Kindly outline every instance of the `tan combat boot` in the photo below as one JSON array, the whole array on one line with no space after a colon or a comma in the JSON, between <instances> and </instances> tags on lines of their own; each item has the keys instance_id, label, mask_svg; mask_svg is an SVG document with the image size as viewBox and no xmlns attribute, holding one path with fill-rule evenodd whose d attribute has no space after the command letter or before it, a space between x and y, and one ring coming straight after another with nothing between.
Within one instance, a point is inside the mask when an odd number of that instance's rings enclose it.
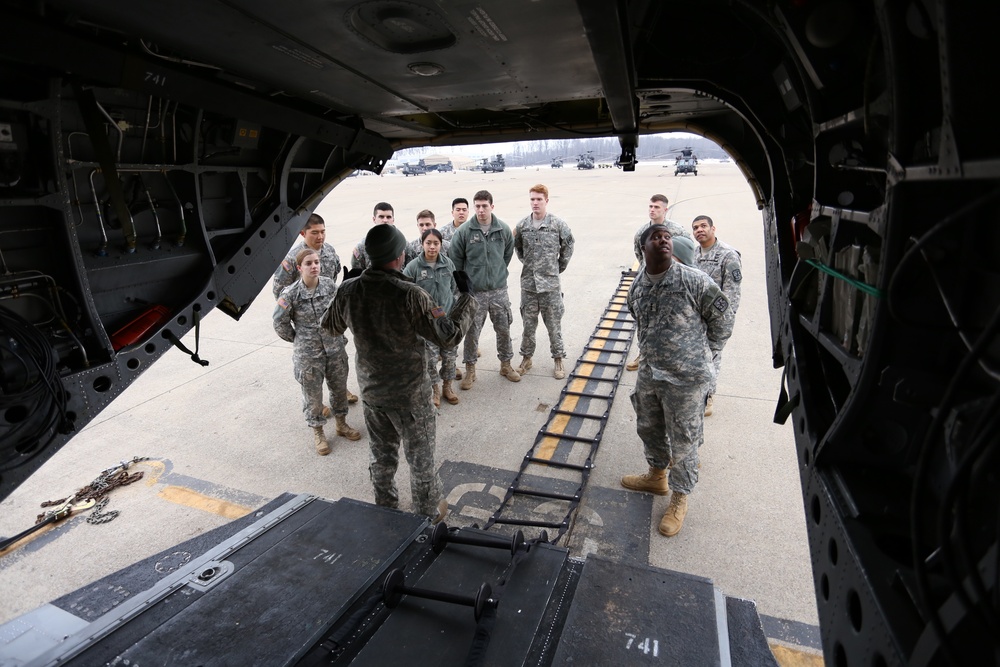
<instances>
[{"instance_id":1,"label":"tan combat boot","mask_svg":"<svg viewBox=\"0 0 1000 667\"><path fill-rule=\"evenodd\" d=\"M521 362L518 368L517 367L517 372L522 376L526 375L528 370L532 369L532 360L531 356L522 356Z\"/></svg>"},{"instance_id":2,"label":"tan combat boot","mask_svg":"<svg viewBox=\"0 0 1000 667\"><path fill-rule=\"evenodd\" d=\"M352 404L357 403L359 399L357 395L355 395L347 389L346 394L347 403Z\"/></svg>"},{"instance_id":3,"label":"tan combat boot","mask_svg":"<svg viewBox=\"0 0 1000 667\"><path fill-rule=\"evenodd\" d=\"M454 379L459 381L462 380L463 376L462 372L460 368L456 367L455 372L455 377Z\"/></svg>"},{"instance_id":4,"label":"tan combat boot","mask_svg":"<svg viewBox=\"0 0 1000 667\"><path fill-rule=\"evenodd\" d=\"M669 491L667 476L667 469L661 469L650 467L647 473L635 475L626 475L621 478L621 485L625 488L640 491L649 492L658 495L667 495Z\"/></svg>"},{"instance_id":5,"label":"tan combat boot","mask_svg":"<svg viewBox=\"0 0 1000 667\"><path fill-rule=\"evenodd\" d=\"M438 504L437 509L437 514L433 520L433 524L435 525L443 521L447 517L449 510L449 506L447 500L442 499Z\"/></svg>"},{"instance_id":6,"label":"tan combat boot","mask_svg":"<svg viewBox=\"0 0 1000 667\"><path fill-rule=\"evenodd\" d=\"M562 362L562 358L554 358L554 366L553 377L556 379L561 379L565 378L565 372L563 368Z\"/></svg>"},{"instance_id":7,"label":"tan combat boot","mask_svg":"<svg viewBox=\"0 0 1000 667\"><path fill-rule=\"evenodd\" d=\"M432 388L433 393L432 400L434 407L440 407L441 395L441 386L438 384L434 384Z\"/></svg>"},{"instance_id":8,"label":"tan combat boot","mask_svg":"<svg viewBox=\"0 0 1000 667\"><path fill-rule=\"evenodd\" d=\"M635 359L627 363L626 368L627 371L637 371L638 369L641 356L637 355Z\"/></svg>"},{"instance_id":9,"label":"tan combat boot","mask_svg":"<svg viewBox=\"0 0 1000 667\"><path fill-rule=\"evenodd\" d=\"M443 383L442 394L445 400L447 400L450 404L454 405L459 403L459 397L454 393L451 380L445 380Z\"/></svg>"},{"instance_id":10,"label":"tan combat boot","mask_svg":"<svg viewBox=\"0 0 1000 667\"><path fill-rule=\"evenodd\" d=\"M328 406L324 406L321 413L323 417L329 419L332 415L332 411L330 407Z\"/></svg>"},{"instance_id":11,"label":"tan combat boot","mask_svg":"<svg viewBox=\"0 0 1000 667\"><path fill-rule=\"evenodd\" d=\"M704 415L706 417L711 416L713 412L713 398L710 394L707 398L706 403Z\"/></svg>"},{"instance_id":12,"label":"tan combat boot","mask_svg":"<svg viewBox=\"0 0 1000 667\"><path fill-rule=\"evenodd\" d=\"M345 416L336 416L336 433L338 436L342 436L350 440L355 441L361 438L360 432L347 424Z\"/></svg>"},{"instance_id":13,"label":"tan combat boot","mask_svg":"<svg viewBox=\"0 0 1000 667\"><path fill-rule=\"evenodd\" d=\"M460 385L461 390L467 390L471 389L476 379L475 364L466 364L466 369L465 376Z\"/></svg>"},{"instance_id":14,"label":"tan combat boot","mask_svg":"<svg viewBox=\"0 0 1000 667\"><path fill-rule=\"evenodd\" d=\"M675 535L681 530L688 508L688 495L677 492L674 492L671 497L670 502L664 515L659 523L658 530L664 536L671 537Z\"/></svg>"},{"instance_id":15,"label":"tan combat boot","mask_svg":"<svg viewBox=\"0 0 1000 667\"><path fill-rule=\"evenodd\" d=\"M329 454L330 448L325 436L323 426L316 426L318 427L313 427L315 448L317 453L322 456Z\"/></svg>"},{"instance_id":16,"label":"tan combat boot","mask_svg":"<svg viewBox=\"0 0 1000 667\"><path fill-rule=\"evenodd\" d=\"M509 360L502 362L500 372L500 374L512 382L520 382L520 376L517 371L513 369Z\"/></svg>"}]
</instances>

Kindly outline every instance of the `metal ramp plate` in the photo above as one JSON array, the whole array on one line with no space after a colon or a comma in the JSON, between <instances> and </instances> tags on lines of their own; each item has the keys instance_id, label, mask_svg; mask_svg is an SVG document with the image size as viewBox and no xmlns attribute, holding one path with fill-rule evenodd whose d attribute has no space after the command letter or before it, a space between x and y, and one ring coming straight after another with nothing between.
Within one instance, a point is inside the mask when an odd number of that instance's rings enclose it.
<instances>
[{"instance_id":1,"label":"metal ramp plate","mask_svg":"<svg viewBox=\"0 0 1000 667\"><path fill-rule=\"evenodd\" d=\"M638 567L602 559L592 555L586 560L553 661L554 665L622 665L645 664L686 666L730 665L725 601L709 579L650 567Z\"/></svg>"},{"instance_id":2,"label":"metal ramp plate","mask_svg":"<svg viewBox=\"0 0 1000 667\"><path fill-rule=\"evenodd\" d=\"M376 581L409 543L428 525L425 518L347 500L333 502L315 500L258 534L238 534L141 595L86 627L76 638L40 659L39 664L93 665L97 664L224 665L284 665L302 655L364 591ZM60 661L58 654L83 640L70 662Z\"/></svg>"},{"instance_id":3,"label":"metal ramp plate","mask_svg":"<svg viewBox=\"0 0 1000 667\"><path fill-rule=\"evenodd\" d=\"M496 588L497 582L509 577L498 600L495 622L487 649L480 664L498 667L522 665L535 637L567 555L567 550L538 542L518 563L514 572L507 571L512 557L509 551L454 544L449 544L419 579L407 577L406 585L474 598L480 583L485 582ZM438 666L465 665L478 627L472 608L404 595L402 600L350 665L354 667L381 667L400 664ZM461 532L472 534L481 532L466 529Z\"/></svg>"}]
</instances>

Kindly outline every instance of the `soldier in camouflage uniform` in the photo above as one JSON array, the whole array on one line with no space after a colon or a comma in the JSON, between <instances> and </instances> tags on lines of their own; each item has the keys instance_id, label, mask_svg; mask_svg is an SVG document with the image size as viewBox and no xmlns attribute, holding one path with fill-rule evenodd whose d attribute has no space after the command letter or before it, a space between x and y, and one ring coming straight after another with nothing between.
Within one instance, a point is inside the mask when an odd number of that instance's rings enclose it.
<instances>
[{"instance_id":1,"label":"soldier in camouflage uniform","mask_svg":"<svg viewBox=\"0 0 1000 667\"><path fill-rule=\"evenodd\" d=\"M279 296L272 317L274 330L284 340L293 343L293 371L295 379L300 383L303 395L303 411L307 423L313 430L317 454L326 455L330 450L324 431L325 420L323 400L323 381L327 382L336 424L336 433L351 440L360 440L360 433L346 423L348 408L346 385L348 370L348 356L345 349L346 339L341 335L332 336L320 328L320 321L335 296L337 289L334 280L320 275L321 263L319 254L310 247L299 251L295 261L302 278L283 289Z\"/></svg>"},{"instance_id":2,"label":"soldier in camouflage uniform","mask_svg":"<svg viewBox=\"0 0 1000 667\"><path fill-rule=\"evenodd\" d=\"M514 231L514 249L522 264L520 309L523 325L522 341L520 351L522 358L518 373L523 376L532 366L532 357L536 344L535 335L540 314L549 336L551 354L554 361L553 377L562 380L565 376L562 362L566 355L561 332L561 323L564 307L559 276L567 267L574 249L574 238L568 225L562 219L547 212L548 188L540 184L529 189L529 197L532 213L517 224Z\"/></svg>"},{"instance_id":3,"label":"soldier in camouflage uniform","mask_svg":"<svg viewBox=\"0 0 1000 667\"><path fill-rule=\"evenodd\" d=\"M649 469L647 473L623 476L621 483L625 488L665 495L672 492L669 505L659 525L659 533L668 536L676 535L681 529L687 510L688 497L698 480L698 449L703 441L704 403L713 375L712 352L724 345L732 330L729 304L722 292L705 273L672 260L672 245L669 230L665 225L653 225L643 234L644 266L630 288L627 300L629 310L636 322L641 360L636 386L631 398L637 417L637 433L642 441Z\"/></svg>"},{"instance_id":4,"label":"soldier in camouflage uniform","mask_svg":"<svg viewBox=\"0 0 1000 667\"><path fill-rule=\"evenodd\" d=\"M444 241L450 242L455 232L468 220L469 214L469 204L466 198L455 198L452 203L452 222L441 229L442 237Z\"/></svg>"},{"instance_id":5,"label":"soldier in camouflage uniform","mask_svg":"<svg viewBox=\"0 0 1000 667\"><path fill-rule=\"evenodd\" d=\"M693 235L700 246L696 250L696 265L716 282L729 302L731 318L735 318L739 306L742 275L741 268L741 257L739 251L716 238L714 222L708 215L699 215L692 222ZM706 401L705 416L711 416L713 409L713 396L716 390L716 382L718 374L721 370L721 347L713 355L716 374Z\"/></svg>"},{"instance_id":6,"label":"soldier in camouflage uniform","mask_svg":"<svg viewBox=\"0 0 1000 667\"><path fill-rule=\"evenodd\" d=\"M467 199L461 197L453 199L451 211L453 221L439 230L442 236L443 248L448 248L455 232L468 220L469 214L469 204ZM454 380L463 380L462 370L456 366ZM479 356L477 348L477 357ZM447 255L447 251L443 254Z\"/></svg>"},{"instance_id":7,"label":"soldier in camouflage uniform","mask_svg":"<svg viewBox=\"0 0 1000 667\"><path fill-rule=\"evenodd\" d=\"M442 242L440 230L429 228L422 233L422 253L406 264L403 273L429 294L434 302L449 313L453 307L457 286L454 276L455 267L451 260L441 253ZM455 346L440 346L430 341L426 341L428 374L433 386L433 402L436 408L440 406L441 395L451 404L458 404L460 400L453 390L452 384L455 378L457 349Z\"/></svg>"},{"instance_id":8,"label":"soldier in camouflage uniform","mask_svg":"<svg viewBox=\"0 0 1000 667\"><path fill-rule=\"evenodd\" d=\"M643 233L656 223L667 226L673 238L678 236L691 238L691 234L680 224L666 218L668 207L668 198L662 194L653 194L650 199L648 210L649 221L643 224L635 233L633 242L636 259L640 262L640 271L642 270L643 254L641 239ZM626 370L633 371L638 369L641 360L638 356L626 365Z\"/></svg>"},{"instance_id":9,"label":"soldier in camouflage uniform","mask_svg":"<svg viewBox=\"0 0 1000 667\"><path fill-rule=\"evenodd\" d=\"M380 202L374 207L373 214L373 225L385 224L394 226L394 210L391 205L385 202ZM355 247L352 254L352 269L363 270L371 267L371 262L365 248L365 241L361 240Z\"/></svg>"},{"instance_id":10,"label":"soldier in camouflage uniform","mask_svg":"<svg viewBox=\"0 0 1000 667\"><path fill-rule=\"evenodd\" d=\"M417 214L418 237L407 244L405 251L405 261L407 265L424 252L423 243L423 234L428 229L436 229L436 223L434 214L430 210L424 209ZM450 245L448 241L444 240L442 235L442 242L439 252L443 257L447 257L447 252Z\"/></svg>"},{"instance_id":11,"label":"soldier in camouflage uniform","mask_svg":"<svg viewBox=\"0 0 1000 667\"><path fill-rule=\"evenodd\" d=\"M475 367L478 354L478 339L488 313L496 333L498 358L501 362L500 374L512 382L520 382L520 375L511 365L513 351L510 330L512 315L507 288L508 266L514 254L514 238L509 226L493 214L493 196L483 189L474 195L476 218L465 223L454 234L448 256L459 271L468 271L480 309L473 328L469 330L464 346L465 376L460 386L464 390L471 389L476 379Z\"/></svg>"},{"instance_id":12,"label":"soldier in camouflage uniform","mask_svg":"<svg viewBox=\"0 0 1000 667\"><path fill-rule=\"evenodd\" d=\"M442 346L456 346L471 324L478 306L469 292L468 277L460 273L455 276L461 294L449 314L433 302L429 295L401 273L406 240L401 232L392 225L375 225L366 236L365 247L373 265L358 277L343 282L323 321L323 329L336 336L351 328L357 350L356 365L371 447L370 473L377 505L396 508L399 496L394 480L401 443L411 471L411 493L415 510L440 522L448 511L434 461L436 418L431 401L431 384L426 371L424 338Z\"/></svg>"},{"instance_id":13,"label":"soldier in camouflage uniform","mask_svg":"<svg viewBox=\"0 0 1000 667\"><path fill-rule=\"evenodd\" d=\"M274 298L278 299L282 290L300 278L299 270L296 264L296 255L305 248L310 248L318 252L320 259L320 275L336 281L339 276L341 268L341 261L334 247L325 242L325 222L322 217L314 213L309 216L304 227L300 232L303 242L294 246L288 253L275 272L272 282L272 290ZM349 391L345 389L348 402L352 404L358 402L358 397ZM324 408L324 416L329 417L331 413L330 408Z\"/></svg>"}]
</instances>

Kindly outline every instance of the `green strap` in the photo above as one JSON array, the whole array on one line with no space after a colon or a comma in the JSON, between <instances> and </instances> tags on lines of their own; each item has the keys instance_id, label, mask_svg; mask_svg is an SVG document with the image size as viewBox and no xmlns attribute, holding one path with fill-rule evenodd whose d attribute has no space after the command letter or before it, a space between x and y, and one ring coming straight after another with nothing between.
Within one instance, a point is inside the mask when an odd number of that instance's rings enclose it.
<instances>
[{"instance_id":1,"label":"green strap","mask_svg":"<svg viewBox=\"0 0 1000 667\"><path fill-rule=\"evenodd\" d=\"M873 286L843 274L832 268L813 259L805 259L806 263L832 276L848 283L865 293L880 299L883 298L883 292Z\"/></svg>"}]
</instances>

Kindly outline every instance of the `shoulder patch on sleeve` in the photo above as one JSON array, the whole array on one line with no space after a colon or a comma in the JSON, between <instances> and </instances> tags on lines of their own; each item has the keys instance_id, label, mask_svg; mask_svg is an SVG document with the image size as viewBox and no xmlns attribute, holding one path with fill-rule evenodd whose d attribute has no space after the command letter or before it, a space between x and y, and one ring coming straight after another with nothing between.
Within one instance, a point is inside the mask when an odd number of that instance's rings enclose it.
<instances>
[{"instance_id":1,"label":"shoulder patch on sleeve","mask_svg":"<svg viewBox=\"0 0 1000 667\"><path fill-rule=\"evenodd\" d=\"M733 280L737 282L741 282L742 278L742 274L740 269L735 269L732 273Z\"/></svg>"},{"instance_id":2,"label":"shoulder patch on sleeve","mask_svg":"<svg viewBox=\"0 0 1000 667\"><path fill-rule=\"evenodd\" d=\"M438 319L445 316L445 312L443 308L439 306L435 306L431 311L432 316L436 319Z\"/></svg>"},{"instance_id":3,"label":"shoulder patch on sleeve","mask_svg":"<svg viewBox=\"0 0 1000 667\"><path fill-rule=\"evenodd\" d=\"M277 302L277 305L283 309L283 310L287 310L289 306L288 302L284 297L280 297Z\"/></svg>"},{"instance_id":4,"label":"shoulder patch on sleeve","mask_svg":"<svg viewBox=\"0 0 1000 667\"><path fill-rule=\"evenodd\" d=\"M281 264L282 267L284 271L291 273L293 268L292 264L288 259L284 259Z\"/></svg>"},{"instance_id":5,"label":"shoulder patch on sleeve","mask_svg":"<svg viewBox=\"0 0 1000 667\"><path fill-rule=\"evenodd\" d=\"M713 307L721 313L726 313L729 308L729 304L727 300L724 296L719 296L713 303Z\"/></svg>"},{"instance_id":6,"label":"shoulder patch on sleeve","mask_svg":"<svg viewBox=\"0 0 1000 667\"><path fill-rule=\"evenodd\" d=\"M353 255L356 259L361 257L360 250L359 246L356 246L353 251Z\"/></svg>"}]
</instances>

